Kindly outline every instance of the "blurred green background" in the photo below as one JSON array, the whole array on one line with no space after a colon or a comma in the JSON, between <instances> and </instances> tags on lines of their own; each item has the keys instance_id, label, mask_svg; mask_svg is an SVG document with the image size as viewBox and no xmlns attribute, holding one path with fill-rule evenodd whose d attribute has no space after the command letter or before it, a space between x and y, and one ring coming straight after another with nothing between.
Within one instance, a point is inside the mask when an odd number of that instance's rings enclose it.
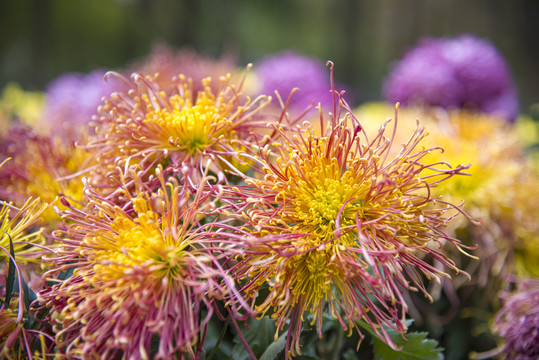
<instances>
[{"instance_id":1,"label":"blurred green background","mask_svg":"<svg viewBox=\"0 0 539 360\"><path fill-rule=\"evenodd\" d=\"M254 62L265 55L289 48L325 60L335 61L335 79L350 86L355 94L355 103L380 99L382 82L392 63L424 36L453 36L467 32L492 41L507 58L515 78L523 112L539 99L539 1L535 0L333 0L169 0L0 0L0 88L10 81L18 81L26 90L38 90L61 73L73 71L87 72L95 68L118 69L147 55L155 43L164 42L174 47L189 46L205 55L216 57L227 51L236 55L240 65Z\"/></svg>"}]
</instances>

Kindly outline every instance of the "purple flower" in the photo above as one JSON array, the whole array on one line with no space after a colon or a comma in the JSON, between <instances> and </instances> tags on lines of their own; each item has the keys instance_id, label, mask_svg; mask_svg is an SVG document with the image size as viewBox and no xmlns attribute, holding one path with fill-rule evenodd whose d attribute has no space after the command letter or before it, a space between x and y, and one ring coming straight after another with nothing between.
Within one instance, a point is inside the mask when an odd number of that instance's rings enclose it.
<instances>
[{"instance_id":1,"label":"purple flower","mask_svg":"<svg viewBox=\"0 0 539 360\"><path fill-rule=\"evenodd\" d=\"M385 81L384 88L384 96L388 101L406 103L423 103L427 105L447 107L474 107L482 112L499 115L513 121L518 114L518 102L516 90L511 77L509 68L504 58L490 42L468 35L464 35L453 39L425 39L417 46L406 54L404 58L397 64Z\"/></svg>"},{"instance_id":2,"label":"purple flower","mask_svg":"<svg viewBox=\"0 0 539 360\"><path fill-rule=\"evenodd\" d=\"M304 108L313 103L316 104L320 102L323 108L328 108L333 105L333 96L330 91L331 89L329 78L329 72L321 61L291 51L287 51L264 58L254 67L259 76L262 86L261 93L269 95L273 95L276 90L285 102L293 88L301 89L291 97L290 106L298 108Z\"/></svg>"},{"instance_id":3,"label":"purple flower","mask_svg":"<svg viewBox=\"0 0 539 360\"><path fill-rule=\"evenodd\" d=\"M496 330L505 340L504 351L508 359L530 360L539 358L539 279L535 278L522 282L519 286L519 291L507 297L504 302L504 306L501 311L497 314L496 321Z\"/></svg>"},{"instance_id":4,"label":"purple flower","mask_svg":"<svg viewBox=\"0 0 539 360\"><path fill-rule=\"evenodd\" d=\"M427 40L422 42L419 46L411 50L397 66L386 81L384 90L386 99L393 102L410 103L424 102L431 105L447 107L459 105L461 92L460 88L460 84L454 76L454 72L448 61L444 56L440 48L440 44L434 40Z\"/></svg>"},{"instance_id":5,"label":"purple flower","mask_svg":"<svg viewBox=\"0 0 539 360\"><path fill-rule=\"evenodd\" d=\"M119 89L120 83L105 82L104 79L105 70L95 70L88 74L74 73L69 73L62 75L49 84L46 93L46 105L43 117L41 119L41 124L48 129L55 132L64 135L72 135L73 132L78 133L77 129L88 124L91 120L93 115L97 114L97 109L101 102L101 97L110 95L113 91Z\"/></svg>"},{"instance_id":6,"label":"purple flower","mask_svg":"<svg viewBox=\"0 0 539 360\"><path fill-rule=\"evenodd\" d=\"M512 82L508 66L503 57L490 42L467 35L462 36L454 39L441 40L440 45L440 49L443 57L447 59L449 64L453 69L455 75L462 87L462 96L464 101L470 101L476 104L481 104L499 96L512 86Z\"/></svg>"}]
</instances>

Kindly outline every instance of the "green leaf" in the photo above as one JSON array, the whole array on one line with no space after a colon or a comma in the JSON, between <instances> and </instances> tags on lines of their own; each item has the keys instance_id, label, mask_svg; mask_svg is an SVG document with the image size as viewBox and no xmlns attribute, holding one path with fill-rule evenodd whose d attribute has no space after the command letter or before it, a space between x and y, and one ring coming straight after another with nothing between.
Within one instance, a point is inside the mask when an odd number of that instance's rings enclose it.
<instances>
[{"instance_id":1,"label":"green leaf","mask_svg":"<svg viewBox=\"0 0 539 360\"><path fill-rule=\"evenodd\" d=\"M266 316L260 319L252 319L248 320L248 329L242 329L243 336L256 356L259 357L263 354L270 345L274 343L274 336L276 329L274 322L270 317ZM237 335L234 339L235 344L233 352L236 360L244 360L251 359Z\"/></svg>"},{"instance_id":2,"label":"green leaf","mask_svg":"<svg viewBox=\"0 0 539 360\"><path fill-rule=\"evenodd\" d=\"M406 340L396 331L386 327L387 332L391 339L400 350L394 350L377 336L372 336L373 349L375 360L444 360L443 348L438 347L439 343L435 340L427 338L428 333L424 332L413 332L405 334Z\"/></svg>"},{"instance_id":3,"label":"green leaf","mask_svg":"<svg viewBox=\"0 0 539 360\"><path fill-rule=\"evenodd\" d=\"M220 332L215 343L213 343L211 347L212 349L208 354L206 358L208 360L212 360L215 355L219 351L221 342L223 339L225 335L229 325L230 321L228 318L222 327ZM213 326L208 326L208 330L213 330ZM208 325L212 325L211 323ZM212 337L215 338L215 336Z\"/></svg>"},{"instance_id":4,"label":"green leaf","mask_svg":"<svg viewBox=\"0 0 539 360\"><path fill-rule=\"evenodd\" d=\"M10 253L12 258L9 259L9 263L8 274L6 278L5 303L9 306L10 301L13 294L13 286L15 282L15 278L16 266L12 259L15 259L15 255L14 248L11 236L6 233L9 238L10 248Z\"/></svg>"},{"instance_id":5,"label":"green leaf","mask_svg":"<svg viewBox=\"0 0 539 360\"><path fill-rule=\"evenodd\" d=\"M69 278L74 275L73 274L75 269L75 267L71 267L66 270L60 271L57 277L58 280L62 280L63 281Z\"/></svg>"},{"instance_id":6,"label":"green leaf","mask_svg":"<svg viewBox=\"0 0 539 360\"><path fill-rule=\"evenodd\" d=\"M270 344L259 359L260 360L272 360L277 359L278 355L285 349L286 339L288 332L284 332L278 339L277 341Z\"/></svg>"},{"instance_id":7,"label":"green leaf","mask_svg":"<svg viewBox=\"0 0 539 360\"><path fill-rule=\"evenodd\" d=\"M30 306L33 301L37 299L37 297L35 293L29 288L27 282L21 277L21 279L20 279L24 294L23 298L26 310L30 311Z\"/></svg>"}]
</instances>

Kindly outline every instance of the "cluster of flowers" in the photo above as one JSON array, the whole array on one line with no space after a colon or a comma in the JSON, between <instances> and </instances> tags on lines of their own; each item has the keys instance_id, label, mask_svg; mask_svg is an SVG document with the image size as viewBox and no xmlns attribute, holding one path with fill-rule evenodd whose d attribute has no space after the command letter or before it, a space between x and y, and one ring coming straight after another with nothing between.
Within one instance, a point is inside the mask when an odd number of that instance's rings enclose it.
<instances>
[{"instance_id":1,"label":"cluster of flowers","mask_svg":"<svg viewBox=\"0 0 539 360\"><path fill-rule=\"evenodd\" d=\"M434 302L437 286L462 284L461 277L483 286L493 272L502 279L509 271L538 253L536 207L531 198L538 189L537 170L527 160L514 129L507 121L485 115L420 108L399 109L398 103L387 117L388 105L363 106L354 111L332 81L333 70L312 59L286 52L239 71L230 58L214 61L185 50L178 52L159 46L149 58L121 72L66 75L48 87L44 108L38 120L26 118L11 108L2 108L0 194L3 204L0 214L0 270L6 275L0 289L0 355L9 358L115 358L138 359L201 358L209 324L214 318L232 323L251 358L256 357L242 333L241 324L252 318L271 317L276 323L275 340L284 335L284 355L289 358L301 353L301 336L310 326L322 338L324 322L329 318L362 340L364 329L398 351L389 332L407 333L407 316L415 311L411 295L416 292ZM520 344L514 333L526 326L498 325L511 351L537 351L537 343ZM520 318L514 312L499 315L500 325ZM420 113L432 135L408 116ZM524 265L517 268L524 274L539 275ZM531 314L531 331L537 331L536 313ZM475 251L485 262L475 261L469 250ZM507 187L518 178L519 188Z\"/></svg>"}]
</instances>

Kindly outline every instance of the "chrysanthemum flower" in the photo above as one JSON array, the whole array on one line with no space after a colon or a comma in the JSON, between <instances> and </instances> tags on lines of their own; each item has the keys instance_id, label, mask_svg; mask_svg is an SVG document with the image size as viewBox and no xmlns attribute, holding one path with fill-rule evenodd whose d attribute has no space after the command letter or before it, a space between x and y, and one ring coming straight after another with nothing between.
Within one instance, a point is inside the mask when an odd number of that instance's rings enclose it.
<instances>
[{"instance_id":1,"label":"chrysanthemum flower","mask_svg":"<svg viewBox=\"0 0 539 360\"><path fill-rule=\"evenodd\" d=\"M450 182L445 182L432 191L450 201L466 200L465 210L483 225L479 227L457 221L452 228L479 246L477 254L483 261L471 265L467 271L474 273L474 283L484 287L488 285L495 289L504 284L503 277L514 269L513 251L526 253L525 249L531 250L537 246L536 234L539 230L538 218L539 214L539 206L535 200L539 194L539 178L527 158L519 137L514 128L501 119L490 116L462 111L454 111L447 114L441 113L429 123L429 131L431 135L427 141L429 145L437 144L445 149L444 154L433 153L428 156L429 161L438 161L444 159L453 162L468 162L472 164L468 171L472 177L460 177Z\"/></svg>"},{"instance_id":2,"label":"chrysanthemum flower","mask_svg":"<svg viewBox=\"0 0 539 360\"><path fill-rule=\"evenodd\" d=\"M445 152L431 152L426 159L431 162L447 160L451 163L472 163L468 171L472 176L468 177L460 177L440 184L437 188L432 190L434 194L443 196L446 201L455 202L466 199L465 210L475 219L480 221L482 226L478 227L466 221L454 221L450 226L450 233L459 232L462 239L478 245L477 254L483 261L471 263L466 271L474 274L473 281L481 286L494 285L494 277L501 278L514 270L512 258L515 250L517 256L519 273L523 275L536 275L530 272L535 266L533 261L521 261L539 253L539 240L536 235L539 231L539 206L535 200L539 195L539 178L527 156L520 135L515 127L500 118L463 110L446 112L440 109L416 108L405 108L400 114L402 128L412 128L417 117L421 118L430 135L424 141L426 146L441 146ZM361 107L358 111L365 123L380 124L376 117L386 117L391 114L391 106L379 104Z\"/></svg>"},{"instance_id":3,"label":"chrysanthemum flower","mask_svg":"<svg viewBox=\"0 0 539 360\"><path fill-rule=\"evenodd\" d=\"M378 335L391 344L383 325L404 333L407 306L401 294L402 289L418 289L430 298L417 274L422 274L429 279L451 276L441 268L429 265L425 258L433 259L458 273L459 269L439 250L443 242L449 242L463 251L459 241L444 233L444 226L460 212L460 208L431 195L431 188L468 168L462 165L453 168L444 162L423 162L426 156L439 148L424 149L420 146L426 134L419 126L413 131L396 156L388 156L395 136L397 120L391 138L384 137L386 123L372 140L366 139L357 120L348 112L342 117L333 118L321 137L314 134L308 123L294 133L288 133L276 126L283 138L283 143L269 144L256 153L263 179L244 177L247 186L238 186L230 189L225 199L229 202L230 214L245 223L245 253L234 269L236 277L245 281L244 291L253 298L263 286L270 286L266 297L256 301L259 314L272 313L280 330L289 322L286 356L301 352L299 342L304 320L310 320L322 334L322 314L326 312L338 319L343 327L352 331L360 319L370 324Z\"/></svg>"},{"instance_id":4,"label":"chrysanthemum flower","mask_svg":"<svg viewBox=\"0 0 539 360\"><path fill-rule=\"evenodd\" d=\"M175 91L168 93L161 91L154 79L144 77L133 73L133 88L126 94L117 93L108 98L100 109L101 117L97 119L96 136L89 141L88 148L95 152L95 160L102 165L106 177L117 172L117 167L122 168L129 164L139 164L144 170L159 164L177 169L185 168L190 169L199 168L208 159L220 153L232 159L236 152L244 147L244 143L256 128L265 126L266 120L257 118L257 113L270 101L262 95L253 101L247 98L244 104L240 103L240 89L229 84L230 77L222 77L220 91L215 95L210 86L211 79L207 78L203 80L204 90L194 93L192 89L191 81L182 76L175 80L177 84Z\"/></svg>"},{"instance_id":5,"label":"chrysanthemum flower","mask_svg":"<svg viewBox=\"0 0 539 360\"><path fill-rule=\"evenodd\" d=\"M39 222L42 213L45 209L46 205L41 204L39 199L28 198L20 207L16 207L10 202L0 201L0 264L9 262L11 242L13 247L15 254L25 260L31 260L32 256L28 257L26 256L35 253L35 248L31 248L31 244L41 245L44 241L40 230L32 232L27 232L30 227ZM3 168L8 160L6 160L0 163L0 168Z\"/></svg>"},{"instance_id":6,"label":"chrysanthemum flower","mask_svg":"<svg viewBox=\"0 0 539 360\"><path fill-rule=\"evenodd\" d=\"M498 313L496 317L495 330L505 339L505 343L503 347L503 352L508 359L513 360L530 360L539 358L539 278L532 278L521 281L517 292L508 295L505 299L504 306Z\"/></svg>"},{"instance_id":7,"label":"chrysanthemum flower","mask_svg":"<svg viewBox=\"0 0 539 360\"><path fill-rule=\"evenodd\" d=\"M215 199L207 177L203 178L196 192L191 193L187 182L180 184L174 179L166 182L159 168L156 173L162 187L155 193L149 193L140 180L140 174L129 177L137 179L136 191L129 205L122 209L101 196L90 187L84 189L90 203L88 211L80 211L72 207L61 216L72 223L59 240L62 244L55 257L46 278L56 284L37 295L40 302L51 309L52 320L56 323L56 343L60 351L68 355L86 358L165 359L195 356L193 347L198 341L197 337L214 313L216 299L223 300L236 315L241 305L248 307L234 290L233 281L224 272L219 263L227 248L226 243L215 244L211 234L211 224L203 225L200 221ZM57 274L74 268L73 276L61 281Z\"/></svg>"},{"instance_id":8,"label":"chrysanthemum flower","mask_svg":"<svg viewBox=\"0 0 539 360\"><path fill-rule=\"evenodd\" d=\"M24 260L31 260L36 252L36 248L31 247L32 244L42 245L45 239L41 236L42 231L38 230L27 234L28 228L40 221L40 217L46 205L40 204L39 199L33 199L29 198L19 209L8 202L1 201L0 216L0 248L7 251L0 251L0 264L9 263L9 257L10 241L12 242L14 249L16 255Z\"/></svg>"},{"instance_id":9,"label":"chrysanthemum flower","mask_svg":"<svg viewBox=\"0 0 539 360\"><path fill-rule=\"evenodd\" d=\"M450 39L426 39L407 53L401 61L394 68L385 81L384 88L384 97L391 103L398 101L404 104L426 104L431 106L454 107L473 107L485 113L499 115L511 121L516 119L519 109L517 93L506 61L496 48L488 41L468 35L464 35L459 37Z\"/></svg>"},{"instance_id":10,"label":"chrysanthemum flower","mask_svg":"<svg viewBox=\"0 0 539 360\"><path fill-rule=\"evenodd\" d=\"M85 200L82 190L81 175L76 175L87 164L88 154L84 149L78 147L73 143L65 142L57 137L50 137L35 134L30 128L13 126L0 140L0 154L3 158L12 157L0 170L0 198L11 201L20 206L25 202L28 197L39 197L41 201L50 205L48 209L43 214L43 222L46 223L60 220L59 216L53 210L53 206L60 206L59 197L64 196L74 203L82 204Z\"/></svg>"}]
</instances>

